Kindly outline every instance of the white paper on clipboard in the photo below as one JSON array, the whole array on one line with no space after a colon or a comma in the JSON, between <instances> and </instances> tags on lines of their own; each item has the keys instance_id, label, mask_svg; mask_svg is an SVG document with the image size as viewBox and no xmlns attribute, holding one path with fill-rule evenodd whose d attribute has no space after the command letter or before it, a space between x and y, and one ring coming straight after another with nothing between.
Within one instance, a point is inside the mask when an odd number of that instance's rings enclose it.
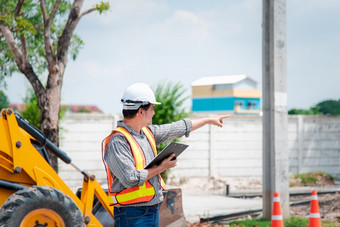
<instances>
[{"instance_id":1,"label":"white paper on clipboard","mask_svg":"<svg viewBox=\"0 0 340 227\"><path fill-rule=\"evenodd\" d=\"M188 145L181 143L170 142L152 161L143 169L147 169L150 168L154 165L160 165L163 160L167 158L172 154L175 153L176 157L177 157L190 145Z\"/></svg>"}]
</instances>

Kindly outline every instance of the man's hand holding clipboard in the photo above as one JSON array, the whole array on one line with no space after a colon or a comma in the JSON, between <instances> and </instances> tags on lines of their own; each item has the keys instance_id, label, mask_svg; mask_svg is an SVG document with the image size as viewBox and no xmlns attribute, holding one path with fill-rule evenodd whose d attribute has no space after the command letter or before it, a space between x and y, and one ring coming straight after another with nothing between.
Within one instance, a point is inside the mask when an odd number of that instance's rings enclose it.
<instances>
[{"instance_id":1,"label":"man's hand holding clipboard","mask_svg":"<svg viewBox=\"0 0 340 227\"><path fill-rule=\"evenodd\" d=\"M161 164L163 160L167 159L168 158L173 154L175 154L175 156L171 159L177 158L189 145L178 143L171 142L146 166L145 167L144 169L148 169L155 165L157 166Z\"/></svg>"}]
</instances>

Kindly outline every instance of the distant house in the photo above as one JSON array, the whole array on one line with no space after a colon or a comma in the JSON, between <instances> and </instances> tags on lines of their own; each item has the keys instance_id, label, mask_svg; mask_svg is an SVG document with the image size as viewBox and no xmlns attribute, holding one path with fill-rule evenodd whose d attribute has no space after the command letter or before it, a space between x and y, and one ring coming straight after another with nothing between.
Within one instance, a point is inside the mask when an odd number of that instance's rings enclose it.
<instances>
[{"instance_id":1,"label":"distant house","mask_svg":"<svg viewBox=\"0 0 340 227\"><path fill-rule=\"evenodd\" d=\"M261 104L261 91L257 89L257 82L246 75L229 75L231 76L226 76L204 77L192 82L192 110L194 113L203 112L231 112L237 114L260 114Z\"/></svg>"},{"instance_id":2,"label":"distant house","mask_svg":"<svg viewBox=\"0 0 340 227\"><path fill-rule=\"evenodd\" d=\"M79 112L88 113L102 113L102 111L95 105L62 105L62 108L66 109L66 112L69 113L81 113Z\"/></svg>"},{"instance_id":3,"label":"distant house","mask_svg":"<svg viewBox=\"0 0 340 227\"><path fill-rule=\"evenodd\" d=\"M95 105L61 105L61 108L65 109L67 113L78 113L82 112L85 113L102 113L102 111ZM21 103L22 104L10 104L9 106L15 110L18 111L22 111L26 108L25 104Z\"/></svg>"},{"instance_id":4,"label":"distant house","mask_svg":"<svg viewBox=\"0 0 340 227\"><path fill-rule=\"evenodd\" d=\"M20 103L18 104L9 104L9 107L13 109L15 111L23 111L25 109L26 105L24 103Z\"/></svg>"}]
</instances>

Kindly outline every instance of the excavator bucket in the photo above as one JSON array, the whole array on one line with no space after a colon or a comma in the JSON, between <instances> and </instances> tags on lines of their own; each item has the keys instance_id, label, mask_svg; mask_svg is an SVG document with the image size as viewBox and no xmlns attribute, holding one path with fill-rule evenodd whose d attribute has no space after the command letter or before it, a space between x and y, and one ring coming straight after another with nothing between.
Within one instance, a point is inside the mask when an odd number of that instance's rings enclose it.
<instances>
[{"instance_id":1,"label":"excavator bucket","mask_svg":"<svg viewBox=\"0 0 340 227\"><path fill-rule=\"evenodd\" d=\"M172 189L165 191L164 196L164 200L162 204L161 205L159 213L159 226L162 227L183 227L187 226L186 220L183 212L182 199L182 192L180 188L176 188L178 189Z\"/></svg>"},{"instance_id":2,"label":"excavator bucket","mask_svg":"<svg viewBox=\"0 0 340 227\"><path fill-rule=\"evenodd\" d=\"M186 227L187 225L185 217L183 212L182 201L182 192L180 188L175 189L171 189L164 192L164 200L160 207L159 216L159 227ZM114 223L110 216L99 202L99 201L95 199L93 209L92 211L94 216L99 220L103 227L112 227Z\"/></svg>"}]
</instances>

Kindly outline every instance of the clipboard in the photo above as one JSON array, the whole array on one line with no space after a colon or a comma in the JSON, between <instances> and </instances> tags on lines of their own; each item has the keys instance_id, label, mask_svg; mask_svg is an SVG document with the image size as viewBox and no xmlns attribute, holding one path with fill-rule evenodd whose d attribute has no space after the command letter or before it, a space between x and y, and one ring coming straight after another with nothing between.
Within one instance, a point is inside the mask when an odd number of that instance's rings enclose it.
<instances>
[{"instance_id":1,"label":"clipboard","mask_svg":"<svg viewBox=\"0 0 340 227\"><path fill-rule=\"evenodd\" d=\"M170 142L152 161L143 169L147 169L150 168L154 165L160 165L163 160L167 158L172 154L175 153L176 156L174 157L178 157L189 145L188 145L181 143Z\"/></svg>"}]
</instances>

